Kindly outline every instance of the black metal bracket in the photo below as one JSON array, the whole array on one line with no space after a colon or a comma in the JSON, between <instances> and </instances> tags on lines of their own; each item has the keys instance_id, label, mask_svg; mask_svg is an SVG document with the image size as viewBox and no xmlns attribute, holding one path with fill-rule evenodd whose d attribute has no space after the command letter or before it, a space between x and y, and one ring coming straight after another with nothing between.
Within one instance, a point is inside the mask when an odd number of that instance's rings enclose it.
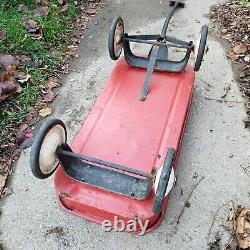
<instances>
[{"instance_id":1,"label":"black metal bracket","mask_svg":"<svg viewBox=\"0 0 250 250\"><path fill-rule=\"evenodd\" d=\"M149 174L133 169L116 164L97 159L90 157L81 155L74 153L71 149L67 144L62 144L58 149L56 154L64 170L68 176L83 183L109 191L140 200L146 199L150 193L153 184L155 173Z\"/></svg>"},{"instance_id":2,"label":"black metal bracket","mask_svg":"<svg viewBox=\"0 0 250 250\"><path fill-rule=\"evenodd\" d=\"M148 93L153 72L156 71L179 72L185 68L187 64L190 57L191 52L193 48L193 41L187 42L173 37L167 36L167 30L171 19L175 11L179 8L182 8L186 5L182 2L176 1L170 1L169 4L172 7L166 18L160 35L132 35L124 34L123 43L124 54L126 62L130 65L135 67L147 69L146 77L145 78L143 88L139 100L144 101L146 98ZM148 44L152 45L152 47L148 56L149 57L141 57L134 54L131 50L130 46L130 42ZM184 58L178 61L168 59L168 49L169 47L181 48L187 50Z\"/></svg>"}]
</instances>

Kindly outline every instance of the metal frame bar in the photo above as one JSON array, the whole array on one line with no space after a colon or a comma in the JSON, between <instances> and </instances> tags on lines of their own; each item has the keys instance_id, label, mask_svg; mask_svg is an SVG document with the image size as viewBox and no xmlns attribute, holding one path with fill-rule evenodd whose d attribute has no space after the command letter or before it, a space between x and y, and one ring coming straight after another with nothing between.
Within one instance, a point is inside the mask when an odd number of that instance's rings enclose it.
<instances>
[{"instance_id":1,"label":"metal frame bar","mask_svg":"<svg viewBox=\"0 0 250 250\"><path fill-rule=\"evenodd\" d=\"M87 162L97 164L108 167L114 170L117 170L122 171L142 177L150 179L154 179L154 175L152 174L148 174L144 172L116 164L108 162L91 157L82 155L66 150L65 151L66 147L60 147L57 151L57 153L56 153L59 160L63 158L64 157L69 157L80 160L87 161ZM68 144L67 147L69 147Z\"/></svg>"},{"instance_id":2,"label":"metal frame bar","mask_svg":"<svg viewBox=\"0 0 250 250\"><path fill-rule=\"evenodd\" d=\"M161 71L166 72L164 71L173 72L178 72L185 68L187 64L191 53L191 49L186 51L187 52L183 59L176 61L178 60L172 61L174 60L162 59L156 59L156 62L154 66L154 70L157 71ZM134 67L145 69L147 69L149 58L147 57L140 56L133 54L133 53L130 48L130 44L128 41L124 41L124 45L123 46L125 55L125 59L128 64ZM192 42L190 42L190 47L192 44Z\"/></svg>"},{"instance_id":3,"label":"metal frame bar","mask_svg":"<svg viewBox=\"0 0 250 250\"><path fill-rule=\"evenodd\" d=\"M191 47L188 43L186 44L174 44L172 41L171 44L169 44L159 41L154 42L154 41L138 39L134 38L132 38L129 36L124 38L126 41L138 43L148 44L160 46L169 47L181 48L188 49L192 49L193 46L191 44Z\"/></svg>"},{"instance_id":4,"label":"metal frame bar","mask_svg":"<svg viewBox=\"0 0 250 250\"><path fill-rule=\"evenodd\" d=\"M153 71L156 60L159 47L154 45L151 52L149 60L149 65L148 63L147 71L145 79L143 86L143 87L140 98L138 99L141 101L145 101L149 90L150 83L152 76Z\"/></svg>"},{"instance_id":5,"label":"metal frame bar","mask_svg":"<svg viewBox=\"0 0 250 250\"><path fill-rule=\"evenodd\" d=\"M159 40L161 38L160 34L154 35L130 35L126 34L125 40L127 38L135 39L144 40L148 40L146 41L151 40Z\"/></svg>"},{"instance_id":6,"label":"metal frame bar","mask_svg":"<svg viewBox=\"0 0 250 250\"><path fill-rule=\"evenodd\" d=\"M164 38L167 32L167 29L170 21L174 13L179 6L179 2L177 0L174 4L174 5L171 10L168 14L165 21L161 34L161 37Z\"/></svg>"},{"instance_id":7,"label":"metal frame bar","mask_svg":"<svg viewBox=\"0 0 250 250\"><path fill-rule=\"evenodd\" d=\"M124 51L125 59L129 65L136 67L142 68L146 68L147 71L143 86L139 100L145 101L149 90L151 78L154 70L174 72L179 72L186 66L190 56L191 51L193 47L193 42L188 42L166 35L167 31L170 21L176 10L180 7L184 7L184 2L174 1L171 0L169 3L172 7L166 18L160 35L132 35L124 34L123 43L123 47ZM167 57L167 52L165 56L163 50L158 48L163 48L163 47L167 48L169 47L185 49L186 53L185 57L179 61L168 60L168 58L164 59L164 57ZM133 54L130 48L130 42L153 45L150 51L149 56L144 58Z\"/></svg>"}]
</instances>

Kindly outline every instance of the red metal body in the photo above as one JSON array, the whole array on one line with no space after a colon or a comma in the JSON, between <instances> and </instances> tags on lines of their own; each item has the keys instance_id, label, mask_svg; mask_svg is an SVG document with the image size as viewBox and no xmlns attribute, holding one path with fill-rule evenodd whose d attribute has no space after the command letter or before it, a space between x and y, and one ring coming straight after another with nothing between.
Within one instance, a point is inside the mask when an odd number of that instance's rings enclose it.
<instances>
[{"instance_id":1,"label":"red metal body","mask_svg":"<svg viewBox=\"0 0 250 250\"><path fill-rule=\"evenodd\" d=\"M149 93L145 102L139 101L139 97L145 76L145 70L128 66L123 57L117 63L102 93L99 97L73 142L71 146L74 152L139 170L150 174L153 167L159 169L163 164L168 148L175 148L177 152L177 158L191 100L194 80L194 70L189 66L180 73L154 72L152 78ZM109 192L74 180L67 176L60 166L55 176L56 195L61 205L70 212L88 220L101 223L105 220L113 221L115 216L125 221L137 218L142 221L149 220L148 232L158 226L162 220L166 210L168 195L165 199L162 213L158 216L153 214L152 207L155 195L154 189L146 200L138 200Z\"/></svg>"}]
</instances>

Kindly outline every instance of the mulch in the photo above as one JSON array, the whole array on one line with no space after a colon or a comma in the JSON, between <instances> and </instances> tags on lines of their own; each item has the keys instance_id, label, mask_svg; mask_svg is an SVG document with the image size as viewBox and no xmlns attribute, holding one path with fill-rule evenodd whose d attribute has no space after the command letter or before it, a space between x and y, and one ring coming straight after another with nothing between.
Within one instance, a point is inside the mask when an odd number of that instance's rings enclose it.
<instances>
[{"instance_id":1,"label":"mulch","mask_svg":"<svg viewBox=\"0 0 250 250\"><path fill-rule=\"evenodd\" d=\"M250 7L244 7L234 3L235 2L226 3L214 6L211 10L210 17L216 28L218 36L223 39L226 43L228 48L227 55L228 59L232 61L237 67L237 78L239 85L240 89L245 100L245 102L247 117L242 119L245 123L245 127L250 127Z\"/></svg>"}]
</instances>

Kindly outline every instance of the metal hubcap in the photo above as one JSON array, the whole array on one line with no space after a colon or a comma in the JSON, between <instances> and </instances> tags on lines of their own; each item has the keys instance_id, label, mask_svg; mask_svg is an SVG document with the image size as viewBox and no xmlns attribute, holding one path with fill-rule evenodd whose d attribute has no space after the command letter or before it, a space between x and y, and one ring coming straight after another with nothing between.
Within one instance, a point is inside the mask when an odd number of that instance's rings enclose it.
<instances>
[{"instance_id":1,"label":"metal hubcap","mask_svg":"<svg viewBox=\"0 0 250 250\"><path fill-rule=\"evenodd\" d=\"M59 162L56 155L56 151L58 147L64 143L65 143L66 139L66 133L63 127L59 125L55 125L57 126L52 127L46 135L42 143L40 151L39 158L40 171L44 174L48 174L52 172L57 166Z\"/></svg>"}]
</instances>

